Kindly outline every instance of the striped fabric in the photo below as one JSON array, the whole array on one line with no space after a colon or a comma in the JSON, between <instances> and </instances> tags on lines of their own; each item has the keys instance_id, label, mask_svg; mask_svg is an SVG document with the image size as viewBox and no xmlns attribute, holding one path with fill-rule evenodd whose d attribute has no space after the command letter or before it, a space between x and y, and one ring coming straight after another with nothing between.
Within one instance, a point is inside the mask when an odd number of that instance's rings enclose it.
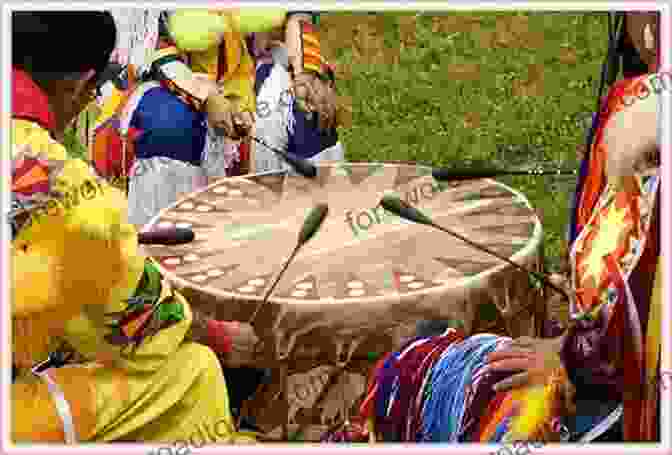
<instances>
[{"instance_id":1,"label":"striped fabric","mask_svg":"<svg viewBox=\"0 0 672 455\"><path fill-rule=\"evenodd\" d=\"M303 64L304 70L313 71L319 74L322 74L323 66L323 60L321 53L319 38L319 34L317 28L311 24L306 22L301 22L301 36L302 46Z\"/></svg>"}]
</instances>

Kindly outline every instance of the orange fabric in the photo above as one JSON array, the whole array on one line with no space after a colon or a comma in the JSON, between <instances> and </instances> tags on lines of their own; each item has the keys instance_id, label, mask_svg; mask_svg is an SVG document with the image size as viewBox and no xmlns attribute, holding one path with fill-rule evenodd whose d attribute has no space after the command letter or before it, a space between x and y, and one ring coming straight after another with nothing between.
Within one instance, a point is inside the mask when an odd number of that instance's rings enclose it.
<instances>
[{"instance_id":1,"label":"orange fabric","mask_svg":"<svg viewBox=\"0 0 672 455\"><path fill-rule=\"evenodd\" d=\"M598 126L590 153L589 169L585 180L577 210L577 233L588 223L606 182L604 168L607 152L604 142L604 134L607 123L614 115L627 107L623 100L625 96L637 96L642 86L641 82L647 79L648 75L622 80L613 85L607 97L607 103L600 115Z\"/></svg>"},{"instance_id":2,"label":"orange fabric","mask_svg":"<svg viewBox=\"0 0 672 455\"><path fill-rule=\"evenodd\" d=\"M477 442L487 443L492 439L496 432L497 428L508 415L512 414L515 404L512 393L501 393L491 401L487 410L483 415L481 423L481 428L477 438Z\"/></svg>"},{"instance_id":3,"label":"orange fabric","mask_svg":"<svg viewBox=\"0 0 672 455\"><path fill-rule=\"evenodd\" d=\"M65 435L62 421L57 412L55 402L44 379L31 377L18 381L12 385L12 420L11 437L13 442L18 443L32 442L37 443L65 443ZM78 441L82 441L88 439L94 431L96 423L96 395L93 381L88 369L82 366L73 366L50 370L50 375L62 390L63 394L69 405Z\"/></svg>"}]
</instances>

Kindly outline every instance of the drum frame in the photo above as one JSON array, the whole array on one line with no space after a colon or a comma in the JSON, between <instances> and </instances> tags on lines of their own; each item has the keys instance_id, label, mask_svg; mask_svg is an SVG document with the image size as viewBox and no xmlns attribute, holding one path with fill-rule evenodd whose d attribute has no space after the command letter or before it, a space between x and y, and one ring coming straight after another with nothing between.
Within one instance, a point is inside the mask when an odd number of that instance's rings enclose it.
<instances>
[{"instance_id":1,"label":"drum frame","mask_svg":"<svg viewBox=\"0 0 672 455\"><path fill-rule=\"evenodd\" d=\"M547 313L545 303L545 294L542 289L533 303L524 306L513 312L506 312L506 308L497 308L499 319L483 327L479 326L476 321L471 321L469 333L477 333L484 330L497 329L503 322L507 336L513 336L510 322L525 312L531 312L534 320L534 335L541 336ZM505 188L514 196L523 200L530 211L536 215L535 228L527 245L510 258L515 261L520 262L520 257L527 257L530 249L536 249L536 269L542 269L544 264L543 231L539 217L527 198L520 192L504 184L491 179L482 179L491 181ZM339 378L348 371L348 367L354 362L365 361L353 357L354 351L347 358L334 362L334 359L324 359L325 363L314 357L308 358L315 365L328 363L336 367L329 375L328 379L322 388L312 408L318 408ZM300 360L291 357L293 347L284 359L277 359L272 363L276 366L281 389L281 400L287 404L289 368L289 362L295 363ZM186 298L195 305L200 299L195 292L207 294L204 289L200 289L178 277L172 276L168 273L169 280L176 282L177 287L184 289ZM250 174L233 177L226 177L209 182L208 186L195 193L204 192L217 185L224 179L239 178L246 179L247 177L269 175L288 175L287 169L256 174ZM493 276L503 273L509 268L514 269L509 264L503 263L485 271L480 275ZM148 223L147 227L155 225L161 218L164 212L178 205L194 195L186 195L169 207L161 211ZM346 164L391 164L415 166L421 166L416 163L405 161L386 161L374 163L358 161L353 161ZM241 407L240 418L247 415L257 392L244 401ZM286 418L282 425L281 440L286 442L289 437L289 423ZM222 292L218 299L234 300L239 297ZM298 425L298 433L315 424L303 423ZM271 298L269 302L274 301L279 304L287 303L280 299ZM261 301L255 298L250 298L251 303ZM349 412L344 410L345 421ZM319 163L323 165L333 165L333 163ZM410 332L405 336L413 336Z\"/></svg>"}]
</instances>

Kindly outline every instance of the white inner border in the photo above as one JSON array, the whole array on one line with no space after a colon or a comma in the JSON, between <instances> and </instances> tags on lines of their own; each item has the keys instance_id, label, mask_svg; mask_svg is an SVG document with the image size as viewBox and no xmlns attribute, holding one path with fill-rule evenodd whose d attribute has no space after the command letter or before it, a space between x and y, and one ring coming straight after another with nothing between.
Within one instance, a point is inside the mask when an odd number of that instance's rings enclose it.
<instances>
[{"instance_id":1,"label":"white inner border","mask_svg":"<svg viewBox=\"0 0 672 455\"><path fill-rule=\"evenodd\" d=\"M471 4L464 2L423 2L394 4L390 2L291 2L280 4L276 2L253 2L258 7L282 7L291 10L347 10L351 11L376 10L434 11L449 10L502 10L574 11L655 10L661 11L661 48L669 52L671 18L669 5L655 2L549 2L520 2L510 3L484 2ZM2 127L0 131L4 157L10 156L9 112L11 107L10 94L10 11L38 9L100 10L102 5L108 8L121 8L174 9L182 7L212 7L213 3L183 1L146 3L126 2L85 3L81 2L29 2L10 5L2 3L2 58L3 108ZM11 453L66 453L79 452L100 453L104 452L117 453L123 451L129 453L186 454L186 451L174 450L170 452L165 449L159 452L157 445L151 452L149 445L131 444L63 446L34 445L29 447L17 447L9 442L9 404L2 399L2 450L11 449ZM582 446L580 450L595 451L606 449L612 453L631 452L636 453L668 450L671 446L672 420L669 406L672 387L663 387L661 399L669 405L661 407L662 444L655 446L640 444L625 446L604 445ZM670 94L664 90L662 170L662 233L670 233L670 218L672 207L669 194L670 162ZM449 450L453 453L495 453L501 446L493 445L436 445L419 447L413 444L391 446L380 444L375 447L363 447L364 450L395 450L394 447L424 450ZM2 390L4 396L8 396L11 379L9 373L11 369L9 329L10 305L2 304L3 349L2 356L3 365ZM9 302L9 290L6 284L9 280L8 261L9 231L7 223L2 220L0 232L2 291L0 303ZM662 366L663 371L672 371L670 352L672 341L669 332L672 325L672 305L664 305L662 335L663 339ZM9 187L10 164L8 159L1 159L2 173L0 197L3 218L10 208ZM534 454L578 449L578 445L556 444L537 449L528 449ZM305 447L314 447L323 450L362 450L355 447L305 444ZM663 53L661 57L662 71L671 71L669 53ZM662 257L670 250L670 235L662 235ZM225 448L192 449L190 453L221 453ZM669 259L664 268L664 282L669 283L671 278ZM249 7L252 3L226 2L223 7ZM672 302L669 285L663 288L663 302ZM234 450L240 451L258 450L253 446L236 446ZM288 452L294 453L297 445L287 446ZM504 453L514 453L512 449Z\"/></svg>"}]
</instances>

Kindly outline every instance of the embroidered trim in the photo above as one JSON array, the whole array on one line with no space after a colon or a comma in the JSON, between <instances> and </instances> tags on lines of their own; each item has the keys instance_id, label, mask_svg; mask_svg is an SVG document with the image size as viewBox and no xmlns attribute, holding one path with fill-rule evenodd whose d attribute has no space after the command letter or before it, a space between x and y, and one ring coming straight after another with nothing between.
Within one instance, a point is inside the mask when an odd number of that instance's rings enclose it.
<instances>
[{"instance_id":1,"label":"embroidered trim","mask_svg":"<svg viewBox=\"0 0 672 455\"><path fill-rule=\"evenodd\" d=\"M322 65L323 61L321 53L318 30L312 24L305 22L301 22L301 37L302 57L303 69L306 71L313 71L321 75L323 70Z\"/></svg>"},{"instance_id":2,"label":"embroidered trim","mask_svg":"<svg viewBox=\"0 0 672 455\"><path fill-rule=\"evenodd\" d=\"M172 288L164 279L158 267L151 259L146 259L143 275L133 296L125 301L127 305L124 310L106 314L106 317L112 319L106 325L112 331L103 338L110 344L124 348L129 348L132 352L139 347L143 341L153 336L160 331L184 320L185 314L183 305L176 297Z\"/></svg>"},{"instance_id":3,"label":"embroidered trim","mask_svg":"<svg viewBox=\"0 0 672 455\"><path fill-rule=\"evenodd\" d=\"M65 436L65 440L66 444L72 445L77 443L77 438L72 413L70 405L66 399L62 390L58 384L53 379L50 374L51 368L40 372L37 368L33 368L33 374L45 381L56 407L56 410L63 424L63 428Z\"/></svg>"}]
</instances>

